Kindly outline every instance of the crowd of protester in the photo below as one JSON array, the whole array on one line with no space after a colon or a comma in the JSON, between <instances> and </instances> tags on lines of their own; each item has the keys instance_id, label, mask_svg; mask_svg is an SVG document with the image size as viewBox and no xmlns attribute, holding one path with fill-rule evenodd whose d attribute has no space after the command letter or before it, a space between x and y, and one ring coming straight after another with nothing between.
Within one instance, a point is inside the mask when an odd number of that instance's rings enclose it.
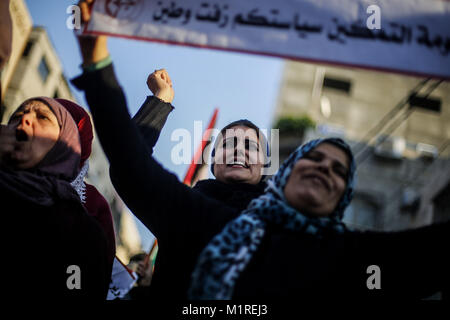
<instances>
[{"instance_id":1,"label":"crowd of protester","mask_svg":"<svg viewBox=\"0 0 450 320\"><path fill-rule=\"evenodd\" d=\"M356 298L360 299L401 298L421 299L438 292L446 293L449 287L449 262L446 256L450 235L450 222L400 232L379 232L350 230L342 221L343 215L353 196L356 167L352 151L345 141L335 138L312 140L298 147L271 177L263 174L270 148L266 138L252 121L239 118L222 129L213 146L211 171L215 178L199 181L194 187L187 186L154 159L153 149L173 107L174 87L166 69L154 70L146 81L153 95L149 96L133 118L129 114L124 93L116 77L105 36L79 36L78 41L83 62L81 75L71 81L85 95L101 144L110 164L110 177L117 192L133 213L157 237L159 248L154 273L144 255L134 257L129 264L140 275L136 286L125 299L184 299L196 300L300 298L330 300ZM20 261L24 251L33 265L32 283L37 297L50 298L105 299L109 288L115 253L115 236L109 204L95 187L85 182L93 135L90 117L84 108L71 101L46 97L33 97L21 103L5 125L0 126L0 197L2 205L9 210L4 216L6 225L17 227L17 234L7 251L8 261ZM7 9L8 1L2 1L0 7L0 68L7 59L11 45L11 25ZM16 276L7 278L10 295L19 296L30 283L28 263L14 268ZM381 290L369 290L367 284L367 267L378 265L382 273ZM69 266L78 266L81 271L81 286L74 289L69 283ZM92 1L81 1L84 22L89 19L88 9Z\"/></svg>"}]
</instances>

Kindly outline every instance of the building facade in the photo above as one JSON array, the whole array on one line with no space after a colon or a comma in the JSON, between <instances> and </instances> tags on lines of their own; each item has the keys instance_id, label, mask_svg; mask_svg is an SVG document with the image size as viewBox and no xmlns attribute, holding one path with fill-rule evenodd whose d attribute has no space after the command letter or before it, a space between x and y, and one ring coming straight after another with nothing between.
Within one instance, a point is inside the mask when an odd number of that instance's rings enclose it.
<instances>
[{"instance_id":1,"label":"building facade","mask_svg":"<svg viewBox=\"0 0 450 320\"><path fill-rule=\"evenodd\" d=\"M2 96L4 96L5 91L9 83L24 49L33 25L32 19L23 0L10 0L10 13L13 31L12 36L12 48L10 57L1 74L2 92ZM0 121L1 119L1 113L0 115Z\"/></svg>"},{"instance_id":2,"label":"building facade","mask_svg":"<svg viewBox=\"0 0 450 320\"><path fill-rule=\"evenodd\" d=\"M44 96L74 100L67 81L64 76L61 64L44 28L40 27L34 27L30 34L15 66L14 71L6 88L4 99L5 110L3 116L3 121L6 121L14 110L24 101L29 98L37 96Z\"/></svg>"}]
</instances>

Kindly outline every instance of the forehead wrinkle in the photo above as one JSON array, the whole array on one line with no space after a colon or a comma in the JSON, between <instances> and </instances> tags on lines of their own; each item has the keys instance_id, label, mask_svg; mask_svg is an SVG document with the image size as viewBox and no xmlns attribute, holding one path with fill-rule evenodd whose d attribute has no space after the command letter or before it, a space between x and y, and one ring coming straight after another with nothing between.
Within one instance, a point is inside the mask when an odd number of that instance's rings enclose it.
<instances>
[{"instance_id":1,"label":"forehead wrinkle","mask_svg":"<svg viewBox=\"0 0 450 320\"><path fill-rule=\"evenodd\" d=\"M234 138L241 138L240 136L229 136L231 137L226 137L222 140L225 142L230 141L234 141ZM244 141L248 141L253 143L258 144L259 142L252 139L248 137L245 137ZM243 139L239 139L241 140Z\"/></svg>"},{"instance_id":2,"label":"forehead wrinkle","mask_svg":"<svg viewBox=\"0 0 450 320\"><path fill-rule=\"evenodd\" d=\"M18 111L24 111L22 110L31 111L39 111L48 113L49 112L54 115L54 113L50 106L40 101L31 101L19 109Z\"/></svg>"},{"instance_id":3,"label":"forehead wrinkle","mask_svg":"<svg viewBox=\"0 0 450 320\"><path fill-rule=\"evenodd\" d=\"M311 153L316 152L322 154L320 155L325 156L332 159L333 162L338 164L347 170L349 170L350 169L348 165L344 164L338 159L334 157L324 153L324 152L315 148L308 153ZM348 159L348 157L347 153L339 148L335 147L338 149L343 152L347 161L345 161L346 163L350 161L350 159Z\"/></svg>"}]
</instances>

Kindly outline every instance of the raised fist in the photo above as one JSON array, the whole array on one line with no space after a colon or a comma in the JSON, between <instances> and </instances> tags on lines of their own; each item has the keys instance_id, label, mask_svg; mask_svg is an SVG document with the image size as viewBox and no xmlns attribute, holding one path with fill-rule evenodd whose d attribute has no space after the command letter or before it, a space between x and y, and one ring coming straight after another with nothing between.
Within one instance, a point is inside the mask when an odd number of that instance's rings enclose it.
<instances>
[{"instance_id":1,"label":"raised fist","mask_svg":"<svg viewBox=\"0 0 450 320\"><path fill-rule=\"evenodd\" d=\"M148 87L155 96L167 103L172 103L174 96L174 92L171 79L165 69L159 69L161 70L156 70L148 76L147 83Z\"/></svg>"}]
</instances>

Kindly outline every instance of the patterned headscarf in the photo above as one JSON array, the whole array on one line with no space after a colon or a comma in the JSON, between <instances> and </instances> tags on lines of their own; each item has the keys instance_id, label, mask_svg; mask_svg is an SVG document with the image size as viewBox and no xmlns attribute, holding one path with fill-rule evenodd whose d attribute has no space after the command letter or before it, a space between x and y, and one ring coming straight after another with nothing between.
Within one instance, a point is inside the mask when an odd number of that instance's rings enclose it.
<instances>
[{"instance_id":1,"label":"patterned headscarf","mask_svg":"<svg viewBox=\"0 0 450 320\"><path fill-rule=\"evenodd\" d=\"M226 225L220 234L215 236L201 253L191 278L191 286L188 293L189 299L207 299L214 300L231 299L236 281L251 259L260 244L268 225L277 225L287 229L309 234L319 237L323 237L330 233L339 234L344 233L347 229L341 221L345 209L349 204L353 195L355 164L353 156L349 146L343 140L336 138L313 140L294 151L282 165L277 173L268 181L268 185L264 194L250 203L247 209L243 211L241 215ZM347 178L345 191L333 213L326 217L310 217L300 212L289 205L286 200L283 191L294 166L306 154L323 142L332 144L344 150L349 157L349 172Z\"/></svg>"}]
</instances>

